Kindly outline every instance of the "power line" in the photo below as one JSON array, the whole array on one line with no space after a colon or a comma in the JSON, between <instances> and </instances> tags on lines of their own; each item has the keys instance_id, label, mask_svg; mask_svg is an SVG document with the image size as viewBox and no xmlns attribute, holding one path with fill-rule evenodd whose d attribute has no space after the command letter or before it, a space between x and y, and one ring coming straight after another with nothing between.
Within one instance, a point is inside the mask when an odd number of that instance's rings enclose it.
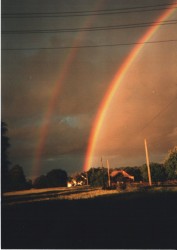
<instances>
[{"instance_id":1,"label":"power line","mask_svg":"<svg viewBox=\"0 0 177 250\"><path fill-rule=\"evenodd\" d=\"M139 133L140 134L155 120L164 112L172 105L177 98L177 97L176 95L174 99L170 100L170 102L168 102L166 106L161 110L147 123L146 124L141 130Z\"/></svg>"},{"instance_id":2,"label":"power line","mask_svg":"<svg viewBox=\"0 0 177 250\"><path fill-rule=\"evenodd\" d=\"M121 14L127 13L138 12L151 11L155 11L173 8L176 8L174 3L170 4L165 4L155 5L141 6L125 8L113 9L105 9L99 10L85 11L65 12L43 12L23 13L2 13L2 18L40 18L63 17L82 16L101 15ZM168 8L163 8L166 7Z\"/></svg>"},{"instance_id":3,"label":"power line","mask_svg":"<svg viewBox=\"0 0 177 250\"><path fill-rule=\"evenodd\" d=\"M73 32L77 32L100 31L110 30L121 29L128 29L145 27L149 26L162 25L168 25L175 24L177 23L177 19L172 20L160 22L156 22L140 23L127 24L110 26L103 26L79 28L68 29L64 29L40 30L42 29L36 30L12 30L2 31L2 35L15 34L36 34L53 33L60 33Z\"/></svg>"},{"instance_id":4,"label":"power line","mask_svg":"<svg viewBox=\"0 0 177 250\"><path fill-rule=\"evenodd\" d=\"M89 10L81 11L75 11L65 12L67 11L63 12L37 12L33 13L29 12L21 13L23 12L15 13L5 13L1 15L11 15L18 14L16 15L31 14L69 14L84 13L97 12L112 11L125 10L129 10L141 8L156 7L172 6L175 4L173 3L165 3L167 4L154 5L142 6L130 7L126 8L106 9L93 10L87 11Z\"/></svg>"},{"instance_id":5,"label":"power line","mask_svg":"<svg viewBox=\"0 0 177 250\"><path fill-rule=\"evenodd\" d=\"M49 47L29 48L3 48L0 50L5 51L26 51L43 50L55 50L72 49L76 49L74 48L81 49L90 48L105 47L109 47L124 46L128 46L142 44L156 44L172 42L176 42L177 40L177 39L170 39L168 40L150 41L149 42L139 43L133 42L135 43L125 43L111 44L95 45L91 45L75 46L71 46L55 47L56 48Z\"/></svg>"}]
</instances>

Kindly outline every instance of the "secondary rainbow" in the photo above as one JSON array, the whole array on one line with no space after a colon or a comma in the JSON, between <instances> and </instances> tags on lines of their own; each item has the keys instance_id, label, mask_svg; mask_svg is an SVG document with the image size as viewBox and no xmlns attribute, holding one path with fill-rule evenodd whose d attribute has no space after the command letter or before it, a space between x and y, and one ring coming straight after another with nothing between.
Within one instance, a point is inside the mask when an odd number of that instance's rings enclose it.
<instances>
[{"instance_id":1,"label":"secondary rainbow","mask_svg":"<svg viewBox=\"0 0 177 250\"><path fill-rule=\"evenodd\" d=\"M164 21L174 12L176 7L177 7L177 2L174 2L174 5L170 8L166 10L165 11L154 23L154 25L148 29L146 33L141 37L132 50L121 66L118 70L113 79L109 85L108 89L99 107L93 126L90 135L87 149L85 162L83 168L84 171L87 171L91 167L92 159L99 132L100 130L105 117L109 106L114 95L118 90L118 89L124 78L127 72L137 57L143 47L145 43L147 43L160 26L160 23Z\"/></svg>"},{"instance_id":2,"label":"secondary rainbow","mask_svg":"<svg viewBox=\"0 0 177 250\"><path fill-rule=\"evenodd\" d=\"M48 108L43 119L43 122L41 127L39 131L39 140L37 145L35 154L35 158L32 170L32 176L34 177L38 176L40 168L41 162L41 158L44 150L45 144L48 134L50 124L52 116L56 106L58 100L59 94L61 90L62 84L66 77L71 64L72 64L73 61L77 52L77 49L72 49L72 50L68 55L65 60L65 62L61 70L61 72L59 78L54 87Z\"/></svg>"},{"instance_id":3,"label":"secondary rainbow","mask_svg":"<svg viewBox=\"0 0 177 250\"><path fill-rule=\"evenodd\" d=\"M84 33L80 32L79 32L75 38L73 43L72 46L73 48L69 50L69 51L63 63L63 67L61 69L59 73L59 77L57 81L54 85L54 86L51 97L50 98L47 110L44 115L43 119L42 124L39 130L39 140L38 140L36 148L34 157L34 161L31 174L32 178L37 177L39 174L41 166L41 160L44 150L47 137L49 132L49 128L53 114L55 110L58 99L61 92L63 82L67 78L70 67L74 61L75 58L77 54L78 48L80 44L80 43L84 37ZM94 21L96 17L97 16L92 16L90 17L85 19L83 23L83 28L86 27L90 27ZM103 4L102 0L99 0L95 2L94 7L95 10L99 9L102 5Z\"/></svg>"}]
</instances>

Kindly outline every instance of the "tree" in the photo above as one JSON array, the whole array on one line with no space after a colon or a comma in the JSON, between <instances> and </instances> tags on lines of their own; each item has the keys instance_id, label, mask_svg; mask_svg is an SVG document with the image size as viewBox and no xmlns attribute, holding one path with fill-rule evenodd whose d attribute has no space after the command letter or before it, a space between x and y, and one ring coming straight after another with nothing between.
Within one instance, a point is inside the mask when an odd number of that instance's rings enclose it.
<instances>
[{"instance_id":1,"label":"tree","mask_svg":"<svg viewBox=\"0 0 177 250\"><path fill-rule=\"evenodd\" d=\"M34 180L33 187L38 189L43 188L47 188L48 186L47 177L44 175L42 175L38 177Z\"/></svg>"},{"instance_id":2,"label":"tree","mask_svg":"<svg viewBox=\"0 0 177 250\"><path fill-rule=\"evenodd\" d=\"M51 171L47 174L46 178L47 176L48 187L66 187L67 185L67 175L66 171L58 169L55 169Z\"/></svg>"},{"instance_id":3,"label":"tree","mask_svg":"<svg viewBox=\"0 0 177 250\"><path fill-rule=\"evenodd\" d=\"M8 128L6 123L2 121L1 124L1 186L2 192L7 191L9 188L9 168L10 162L8 156L8 150L10 146L9 139L7 136Z\"/></svg>"},{"instance_id":4,"label":"tree","mask_svg":"<svg viewBox=\"0 0 177 250\"><path fill-rule=\"evenodd\" d=\"M91 186L102 186L102 187L106 185L107 185L108 181L108 179L107 168L103 168L100 167L96 168L92 168L87 172L88 174L88 181Z\"/></svg>"},{"instance_id":5,"label":"tree","mask_svg":"<svg viewBox=\"0 0 177 250\"><path fill-rule=\"evenodd\" d=\"M163 165L163 164L156 163L152 163L150 164L151 172L152 180L153 182L164 181L166 180L166 174L165 169Z\"/></svg>"},{"instance_id":6,"label":"tree","mask_svg":"<svg viewBox=\"0 0 177 250\"><path fill-rule=\"evenodd\" d=\"M177 172L176 174L177 170L177 146L176 146L171 150L169 151L164 163L167 175L167 177L169 180L176 179L177 177Z\"/></svg>"},{"instance_id":7,"label":"tree","mask_svg":"<svg viewBox=\"0 0 177 250\"><path fill-rule=\"evenodd\" d=\"M164 164L154 163L150 163L150 167L152 182L165 181L166 179L166 174L165 169L163 165ZM141 169L142 175L142 177L144 181L148 181L147 165L145 164L144 164Z\"/></svg>"},{"instance_id":8,"label":"tree","mask_svg":"<svg viewBox=\"0 0 177 250\"><path fill-rule=\"evenodd\" d=\"M134 176L134 180L137 181L142 181L142 176L140 167L126 167L122 169L125 171L130 175Z\"/></svg>"},{"instance_id":9,"label":"tree","mask_svg":"<svg viewBox=\"0 0 177 250\"><path fill-rule=\"evenodd\" d=\"M33 187L32 182L32 180L31 179L27 179L26 181L26 185L27 189L31 189Z\"/></svg>"},{"instance_id":10,"label":"tree","mask_svg":"<svg viewBox=\"0 0 177 250\"><path fill-rule=\"evenodd\" d=\"M9 174L11 189L12 190L20 190L27 189L27 182L24 174L23 169L21 166L17 165L15 165L11 170L10 168Z\"/></svg>"}]
</instances>

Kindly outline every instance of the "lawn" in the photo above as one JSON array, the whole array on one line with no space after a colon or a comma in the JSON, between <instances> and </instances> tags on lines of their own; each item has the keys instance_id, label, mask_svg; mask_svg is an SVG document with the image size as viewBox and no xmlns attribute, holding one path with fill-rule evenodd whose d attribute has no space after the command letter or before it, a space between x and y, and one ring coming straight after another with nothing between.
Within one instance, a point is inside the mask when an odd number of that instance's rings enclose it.
<instances>
[{"instance_id":1,"label":"lawn","mask_svg":"<svg viewBox=\"0 0 177 250\"><path fill-rule=\"evenodd\" d=\"M81 249L96 248L109 249L113 248L120 249L136 248L140 249L147 248L173 249L177 247L177 192L176 188L158 188L145 191L139 191L132 190L128 192L121 191L121 192L102 190L90 190L87 192L74 193L66 194L55 199L39 200L8 205L7 203L2 204L2 248L15 248L20 249L31 248L49 249L74 248Z\"/></svg>"}]
</instances>

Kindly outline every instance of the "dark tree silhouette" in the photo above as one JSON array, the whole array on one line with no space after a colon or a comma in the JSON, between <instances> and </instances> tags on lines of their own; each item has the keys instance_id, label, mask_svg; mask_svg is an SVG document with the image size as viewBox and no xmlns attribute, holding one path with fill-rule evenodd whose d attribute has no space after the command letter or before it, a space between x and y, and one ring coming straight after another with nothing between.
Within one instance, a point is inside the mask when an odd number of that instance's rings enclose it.
<instances>
[{"instance_id":1,"label":"dark tree silhouette","mask_svg":"<svg viewBox=\"0 0 177 250\"><path fill-rule=\"evenodd\" d=\"M107 168L97 167L99 168L92 168L86 173L88 173L88 177L89 183L91 186L102 186L102 187L106 185L107 185L108 179Z\"/></svg>"},{"instance_id":2,"label":"dark tree silhouette","mask_svg":"<svg viewBox=\"0 0 177 250\"><path fill-rule=\"evenodd\" d=\"M48 186L51 187L66 187L67 185L67 175L66 171L58 169L53 169L55 170L52 170L48 173L46 177L47 177Z\"/></svg>"},{"instance_id":3,"label":"dark tree silhouette","mask_svg":"<svg viewBox=\"0 0 177 250\"><path fill-rule=\"evenodd\" d=\"M32 180L31 179L27 179L26 181L26 185L27 189L31 189L33 187L32 182Z\"/></svg>"},{"instance_id":4,"label":"dark tree silhouette","mask_svg":"<svg viewBox=\"0 0 177 250\"><path fill-rule=\"evenodd\" d=\"M177 146L176 146L168 152L167 158L166 158L164 163L167 175L167 178L170 180L176 179L177 177Z\"/></svg>"},{"instance_id":5,"label":"dark tree silhouette","mask_svg":"<svg viewBox=\"0 0 177 250\"><path fill-rule=\"evenodd\" d=\"M134 176L134 180L137 181L142 181L141 168L136 166L134 167L126 167L122 169L124 170L130 175Z\"/></svg>"},{"instance_id":6,"label":"dark tree silhouette","mask_svg":"<svg viewBox=\"0 0 177 250\"><path fill-rule=\"evenodd\" d=\"M47 173L47 175L42 175L36 178L33 183L33 187L36 188L40 188L57 187L67 187L67 181L68 179L66 171L58 169L54 169Z\"/></svg>"},{"instance_id":7,"label":"dark tree silhouette","mask_svg":"<svg viewBox=\"0 0 177 250\"><path fill-rule=\"evenodd\" d=\"M27 189L27 182L24 174L23 169L21 166L17 165L15 165L11 170L10 168L9 174L10 178L11 190L20 190Z\"/></svg>"},{"instance_id":8,"label":"dark tree silhouette","mask_svg":"<svg viewBox=\"0 0 177 250\"><path fill-rule=\"evenodd\" d=\"M2 121L1 124L1 188L2 192L7 191L9 188L9 168L10 162L8 158L8 149L10 146L9 139L7 135L8 129L7 125L6 123Z\"/></svg>"},{"instance_id":9,"label":"dark tree silhouette","mask_svg":"<svg viewBox=\"0 0 177 250\"><path fill-rule=\"evenodd\" d=\"M37 189L43 188L47 188L48 187L47 178L45 175L42 175L38 177L34 180L33 185L34 188L39 188Z\"/></svg>"},{"instance_id":10,"label":"dark tree silhouette","mask_svg":"<svg viewBox=\"0 0 177 250\"><path fill-rule=\"evenodd\" d=\"M151 162L153 163L150 163L150 167L151 173L152 182L164 181L166 180L166 176L165 169L163 165L164 164L155 163ZM141 168L142 176L144 181L148 181L147 165L145 163Z\"/></svg>"}]
</instances>

